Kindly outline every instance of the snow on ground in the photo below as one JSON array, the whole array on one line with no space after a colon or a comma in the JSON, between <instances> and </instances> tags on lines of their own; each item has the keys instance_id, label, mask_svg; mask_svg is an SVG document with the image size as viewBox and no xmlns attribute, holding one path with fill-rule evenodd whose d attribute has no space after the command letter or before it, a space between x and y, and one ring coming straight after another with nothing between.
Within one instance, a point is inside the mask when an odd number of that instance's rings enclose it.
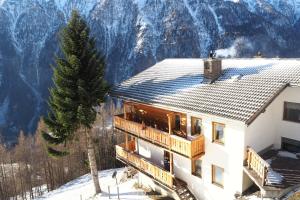
<instances>
[{"instance_id":1,"label":"snow on ground","mask_svg":"<svg viewBox=\"0 0 300 200\"><path fill-rule=\"evenodd\" d=\"M289 152L285 151L279 151L278 154L278 156L291 158L294 159L298 159L297 155L294 153Z\"/></svg>"},{"instance_id":2,"label":"snow on ground","mask_svg":"<svg viewBox=\"0 0 300 200\"><path fill-rule=\"evenodd\" d=\"M273 160L271 159L267 159L266 162L270 165L271 165Z\"/></svg>"},{"instance_id":3,"label":"snow on ground","mask_svg":"<svg viewBox=\"0 0 300 200\"><path fill-rule=\"evenodd\" d=\"M270 184L280 184L283 180L284 177L280 174L276 172L271 169L270 170L269 172L268 170L267 179L267 183Z\"/></svg>"},{"instance_id":4,"label":"snow on ground","mask_svg":"<svg viewBox=\"0 0 300 200\"><path fill-rule=\"evenodd\" d=\"M261 197L259 197L255 195L253 195L245 197L245 200L261 200ZM265 198L263 199L266 200L271 200L273 199Z\"/></svg>"},{"instance_id":5,"label":"snow on ground","mask_svg":"<svg viewBox=\"0 0 300 200\"><path fill-rule=\"evenodd\" d=\"M284 177L280 173L276 172L271 169L268 173L267 178L267 182L270 184L279 184L283 181ZM292 153L287 151L278 151L277 156L281 157L285 157L293 159L299 159L296 153ZM267 159L266 162L270 164L272 163L272 157L271 159Z\"/></svg>"},{"instance_id":6,"label":"snow on ground","mask_svg":"<svg viewBox=\"0 0 300 200\"><path fill-rule=\"evenodd\" d=\"M121 183L120 182L123 176L125 168L119 169L113 169L109 170L101 171L99 176L102 192L103 193L96 196L94 196L94 189L92 180L89 174L82 176L66 184L55 190L45 194L41 197L40 197L35 200L66 200L70 199L75 200L109 200L108 190L108 186L110 186L111 195L111 199L118 199L116 181L112 177L113 172L117 170L117 178L119 185L119 189L120 199L127 200L145 200L149 199L142 190L136 189L132 186L137 182L137 178L129 179Z\"/></svg>"}]
</instances>

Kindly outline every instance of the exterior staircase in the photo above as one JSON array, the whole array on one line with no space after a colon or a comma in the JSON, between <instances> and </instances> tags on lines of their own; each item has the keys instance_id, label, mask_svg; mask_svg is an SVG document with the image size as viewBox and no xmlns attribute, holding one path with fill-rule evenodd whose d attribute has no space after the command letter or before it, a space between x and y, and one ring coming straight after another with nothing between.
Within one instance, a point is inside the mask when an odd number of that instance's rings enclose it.
<instances>
[{"instance_id":1,"label":"exterior staircase","mask_svg":"<svg viewBox=\"0 0 300 200\"><path fill-rule=\"evenodd\" d=\"M186 183L185 182L181 180L176 178L174 181L174 190L180 200L196 200L195 196L194 196L188 188Z\"/></svg>"}]
</instances>

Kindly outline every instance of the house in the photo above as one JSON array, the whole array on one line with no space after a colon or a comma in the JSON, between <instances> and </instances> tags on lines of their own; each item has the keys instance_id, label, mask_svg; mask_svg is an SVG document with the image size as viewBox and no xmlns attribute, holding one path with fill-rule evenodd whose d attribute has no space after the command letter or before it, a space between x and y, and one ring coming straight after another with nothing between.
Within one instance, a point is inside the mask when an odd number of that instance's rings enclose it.
<instances>
[{"instance_id":1,"label":"house","mask_svg":"<svg viewBox=\"0 0 300 200\"><path fill-rule=\"evenodd\" d=\"M230 200L241 194L254 184L260 188L263 197L280 197L294 188L300 181L300 164L296 153L300 151L300 59L266 59L262 58L244 59L223 59L209 58L207 59L166 59L125 81L112 90L111 95L123 101L124 113L114 117L114 127L125 134L124 143L116 146L116 155L119 160L137 169L140 173L140 183L147 185L153 189L163 191L177 199L200 199L215 200L226 199Z\"/></svg>"}]
</instances>

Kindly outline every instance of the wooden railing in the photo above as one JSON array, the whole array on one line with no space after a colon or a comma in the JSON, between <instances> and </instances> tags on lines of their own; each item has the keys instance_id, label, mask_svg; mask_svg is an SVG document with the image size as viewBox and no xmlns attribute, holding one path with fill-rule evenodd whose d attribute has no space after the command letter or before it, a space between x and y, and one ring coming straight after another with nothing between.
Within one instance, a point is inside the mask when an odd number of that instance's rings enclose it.
<instances>
[{"instance_id":1,"label":"wooden railing","mask_svg":"<svg viewBox=\"0 0 300 200\"><path fill-rule=\"evenodd\" d=\"M115 127L130 133L138 137L142 138L176 152L191 158L195 156L199 155L204 152L204 137L205 136L201 135L192 139L186 139L178 136L172 135L163 131L135 122L129 120L125 120L122 116L114 116L114 125Z\"/></svg>"},{"instance_id":2,"label":"wooden railing","mask_svg":"<svg viewBox=\"0 0 300 200\"><path fill-rule=\"evenodd\" d=\"M116 145L116 153L117 157L125 162L130 164L137 168L139 170L149 175L154 179L167 186L171 188L173 187L173 176L170 172L165 170L158 166L146 160L140 156L130 151L125 149L125 144L120 144L122 145Z\"/></svg>"},{"instance_id":3,"label":"wooden railing","mask_svg":"<svg viewBox=\"0 0 300 200\"><path fill-rule=\"evenodd\" d=\"M170 147L172 151L188 156L190 158L199 155L204 152L204 136L202 135L199 136L190 140L178 136L172 135L171 136L171 143Z\"/></svg>"},{"instance_id":4,"label":"wooden railing","mask_svg":"<svg viewBox=\"0 0 300 200\"><path fill-rule=\"evenodd\" d=\"M254 170L258 176L262 179L262 185L263 187L266 183L267 179L267 174L270 167L269 163L268 163L255 152L252 148L248 147L247 150L247 162L248 168Z\"/></svg>"}]
</instances>

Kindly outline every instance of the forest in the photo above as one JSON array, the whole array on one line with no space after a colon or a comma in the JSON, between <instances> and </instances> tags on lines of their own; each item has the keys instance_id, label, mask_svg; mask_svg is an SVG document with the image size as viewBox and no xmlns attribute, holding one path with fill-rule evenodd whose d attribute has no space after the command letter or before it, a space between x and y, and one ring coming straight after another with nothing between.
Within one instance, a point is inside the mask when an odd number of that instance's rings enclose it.
<instances>
[{"instance_id":1,"label":"forest","mask_svg":"<svg viewBox=\"0 0 300 200\"><path fill-rule=\"evenodd\" d=\"M22 132L20 133L17 145L11 148L6 148L4 144L0 144L0 200L6 200L10 199L15 200L20 199L24 200L33 199L41 195L45 192L50 191L76 178L89 172L89 165L87 155L87 146L85 134L80 131L76 132L73 140L60 147L69 149L68 155L60 158L49 156L45 142L41 136L42 131L46 129L44 122L40 120L38 128L35 134L26 135ZM123 165L115 159L115 145L123 140L122 134L114 131L110 122L113 115L117 114L121 111L116 109L113 103L101 107L99 111L100 115L97 116L97 120L93 127L93 139L95 147L98 169L101 170L119 167Z\"/></svg>"}]
</instances>

